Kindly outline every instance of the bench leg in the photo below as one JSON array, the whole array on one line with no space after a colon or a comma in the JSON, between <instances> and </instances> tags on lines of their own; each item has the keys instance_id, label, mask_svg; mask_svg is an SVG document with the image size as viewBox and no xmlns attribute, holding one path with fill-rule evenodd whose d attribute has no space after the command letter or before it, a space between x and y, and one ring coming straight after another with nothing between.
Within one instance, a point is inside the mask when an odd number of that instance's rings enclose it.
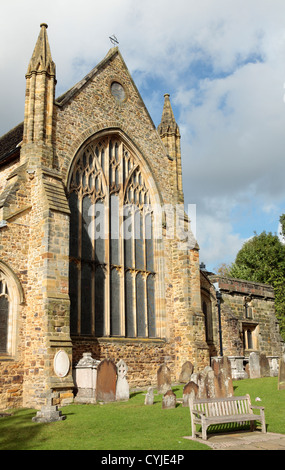
<instances>
[{"instance_id":1,"label":"bench leg","mask_svg":"<svg viewBox=\"0 0 285 470\"><path fill-rule=\"evenodd\" d=\"M261 418L262 432L264 433L268 432L266 430L265 415L263 410L261 410Z\"/></svg>"},{"instance_id":2,"label":"bench leg","mask_svg":"<svg viewBox=\"0 0 285 470\"><path fill-rule=\"evenodd\" d=\"M202 438L203 440L207 440L207 430L208 426L207 425L203 419L202 417Z\"/></svg>"},{"instance_id":3,"label":"bench leg","mask_svg":"<svg viewBox=\"0 0 285 470\"><path fill-rule=\"evenodd\" d=\"M196 436L196 425L194 421L194 416L195 415L191 414L191 420L192 434L192 438L195 438Z\"/></svg>"},{"instance_id":4,"label":"bench leg","mask_svg":"<svg viewBox=\"0 0 285 470\"><path fill-rule=\"evenodd\" d=\"M250 431L253 432L256 428L256 421L250 421Z\"/></svg>"}]
</instances>

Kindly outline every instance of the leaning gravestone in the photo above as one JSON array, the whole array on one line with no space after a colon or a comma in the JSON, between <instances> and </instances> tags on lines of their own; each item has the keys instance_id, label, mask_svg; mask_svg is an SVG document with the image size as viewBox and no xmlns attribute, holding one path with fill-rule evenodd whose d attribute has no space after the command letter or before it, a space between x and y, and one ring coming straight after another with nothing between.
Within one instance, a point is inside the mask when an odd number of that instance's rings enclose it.
<instances>
[{"instance_id":1,"label":"leaning gravestone","mask_svg":"<svg viewBox=\"0 0 285 470\"><path fill-rule=\"evenodd\" d=\"M117 373L117 369L115 363L111 360L105 359L98 364L97 373L97 378L96 397L97 401L111 402L116 400L116 391Z\"/></svg>"},{"instance_id":2,"label":"leaning gravestone","mask_svg":"<svg viewBox=\"0 0 285 470\"><path fill-rule=\"evenodd\" d=\"M278 390L285 390L285 354L283 354L279 361L279 365L278 382Z\"/></svg>"},{"instance_id":3,"label":"leaning gravestone","mask_svg":"<svg viewBox=\"0 0 285 470\"><path fill-rule=\"evenodd\" d=\"M116 394L116 400L129 400L129 385L126 378L128 368L126 364L123 360L120 360L117 364L117 373Z\"/></svg>"},{"instance_id":4,"label":"leaning gravestone","mask_svg":"<svg viewBox=\"0 0 285 470\"><path fill-rule=\"evenodd\" d=\"M265 354L263 353L261 353L260 356L260 373L261 377L270 377L270 366L269 361Z\"/></svg>"},{"instance_id":5,"label":"leaning gravestone","mask_svg":"<svg viewBox=\"0 0 285 470\"><path fill-rule=\"evenodd\" d=\"M255 352L251 352L249 356L249 364L250 378L260 378L260 357L259 353Z\"/></svg>"},{"instance_id":6,"label":"leaning gravestone","mask_svg":"<svg viewBox=\"0 0 285 470\"><path fill-rule=\"evenodd\" d=\"M162 402L162 408L165 409L172 409L176 407L176 397L175 393L171 390L169 390L164 394Z\"/></svg>"},{"instance_id":7,"label":"leaning gravestone","mask_svg":"<svg viewBox=\"0 0 285 470\"><path fill-rule=\"evenodd\" d=\"M171 376L170 369L165 365L167 364L162 364L159 368L157 372L157 378L158 394L164 394L169 390L171 390Z\"/></svg>"},{"instance_id":8,"label":"leaning gravestone","mask_svg":"<svg viewBox=\"0 0 285 470\"><path fill-rule=\"evenodd\" d=\"M198 385L192 381L191 381L183 387L183 402L182 406L185 407L189 406L189 399L192 399L197 397L198 393Z\"/></svg>"},{"instance_id":9,"label":"leaning gravestone","mask_svg":"<svg viewBox=\"0 0 285 470\"><path fill-rule=\"evenodd\" d=\"M181 372L179 378L179 382L187 384L191 379L191 377L194 368L192 363L190 361L186 361L182 366Z\"/></svg>"}]
</instances>

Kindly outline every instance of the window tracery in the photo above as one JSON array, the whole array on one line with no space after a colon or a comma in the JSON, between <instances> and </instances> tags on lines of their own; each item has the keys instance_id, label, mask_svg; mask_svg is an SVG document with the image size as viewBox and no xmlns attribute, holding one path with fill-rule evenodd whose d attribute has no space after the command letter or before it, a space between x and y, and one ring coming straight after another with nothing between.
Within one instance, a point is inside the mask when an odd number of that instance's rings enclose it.
<instances>
[{"instance_id":1,"label":"window tracery","mask_svg":"<svg viewBox=\"0 0 285 470\"><path fill-rule=\"evenodd\" d=\"M110 336L143 337L156 337L155 304L155 283L156 275L154 267L153 218L150 202L150 193L135 155L119 136L110 135L89 143L77 156L72 169L69 190L69 202L71 211L70 230L70 289L71 311L71 333L77 335Z\"/></svg>"}]
</instances>

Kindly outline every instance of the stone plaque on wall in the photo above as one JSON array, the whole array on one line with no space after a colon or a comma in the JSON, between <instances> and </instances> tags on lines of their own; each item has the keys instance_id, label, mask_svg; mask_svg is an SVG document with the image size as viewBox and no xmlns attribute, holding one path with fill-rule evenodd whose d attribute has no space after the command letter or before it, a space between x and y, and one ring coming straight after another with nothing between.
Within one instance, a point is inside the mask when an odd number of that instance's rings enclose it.
<instances>
[{"instance_id":1,"label":"stone plaque on wall","mask_svg":"<svg viewBox=\"0 0 285 470\"><path fill-rule=\"evenodd\" d=\"M68 374L70 366L70 361L68 356L66 352L62 350L60 350L55 354L54 361L54 370L57 376L60 377L64 377Z\"/></svg>"}]
</instances>

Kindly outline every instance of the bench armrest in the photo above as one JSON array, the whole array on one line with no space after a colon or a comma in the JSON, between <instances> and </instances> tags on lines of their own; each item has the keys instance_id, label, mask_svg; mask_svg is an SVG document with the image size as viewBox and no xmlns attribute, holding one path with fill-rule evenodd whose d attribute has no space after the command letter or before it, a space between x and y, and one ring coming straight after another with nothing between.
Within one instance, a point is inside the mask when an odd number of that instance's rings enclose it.
<instances>
[{"instance_id":1,"label":"bench armrest","mask_svg":"<svg viewBox=\"0 0 285 470\"><path fill-rule=\"evenodd\" d=\"M262 406L251 405L251 409L256 409L263 410L266 409Z\"/></svg>"},{"instance_id":2,"label":"bench armrest","mask_svg":"<svg viewBox=\"0 0 285 470\"><path fill-rule=\"evenodd\" d=\"M205 416L205 413L201 411L195 410L191 410L191 414L192 413L197 416Z\"/></svg>"}]
</instances>

